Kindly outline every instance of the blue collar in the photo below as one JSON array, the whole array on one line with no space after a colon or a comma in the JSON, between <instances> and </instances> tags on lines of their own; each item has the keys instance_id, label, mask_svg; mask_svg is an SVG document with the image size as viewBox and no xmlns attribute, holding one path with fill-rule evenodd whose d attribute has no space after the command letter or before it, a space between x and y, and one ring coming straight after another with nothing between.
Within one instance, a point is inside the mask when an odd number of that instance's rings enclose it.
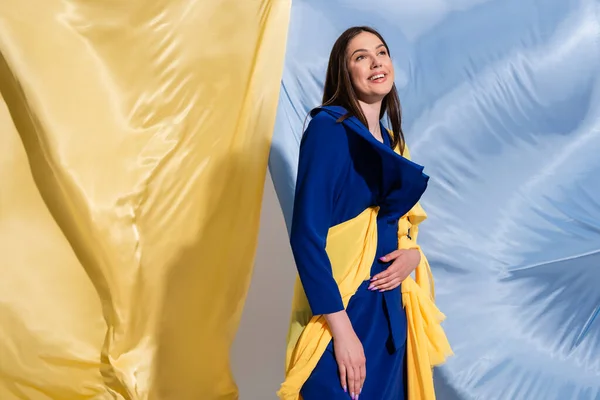
<instances>
[{"instance_id":1,"label":"blue collar","mask_svg":"<svg viewBox=\"0 0 600 400\"><path fill-rule=\"evenodd\" d=\"M402 160L400 162L406 163L412 167L418 169L422 174L424 167L411 161L397 153L387 144L381 142L375 138L364 124L355 116L350 116L343 121L345 126L346 126L366 140L378 150L396 159ZM310 114L312 118L321 112L326 112L337 119L348 114L348 112L343 106L319 106L312 110ZM423 174L427 179L427 175Z\"/></svg>"}]
</instances>

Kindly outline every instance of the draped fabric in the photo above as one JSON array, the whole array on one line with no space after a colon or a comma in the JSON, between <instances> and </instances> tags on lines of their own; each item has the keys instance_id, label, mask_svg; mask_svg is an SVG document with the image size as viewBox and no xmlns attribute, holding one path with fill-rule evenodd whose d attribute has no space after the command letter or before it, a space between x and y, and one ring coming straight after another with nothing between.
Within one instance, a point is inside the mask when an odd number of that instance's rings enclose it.
<instances>
[{"instance_id":1,"label":"draped fabric","mask_svg":"<svg viewBox=\"0 0 600 400\"><path fill-rule=\"evenodd\" d=\"M261 198L282 70L290 2L285 0L248 1L164 0L115 2L68 0L5 0L0 3L0 273L0 399L237 399L237 390L229 370L229 348L235 335L250 277L256 243Z\"/></svg>"},{"instance_id":2,"label":"draped fabric","mask_svg":"<svg viewBox=\"0 0 600 400\"><path fill-rule=\"evenodd\" d=\"M396 69L396 80L403 108L405 134L415 162L425 166L431 178L422 202L430 218L421 226L419 242L430 261L436 283L436 303L448 318L443 324L456 355L435 371L438 398L446 400L494 399L501 400L594 400L600 398L600 267L600 36L600 3L596 0L456 0L419 2L376 0L368 3L360 0L297 0L293 1L282 85L270 159L270 169L289 229L295 185L299 140L308 111L319 104L329 52L337 35L350 26L368 24L378 29L388 41Z\"/></svg>"},{"instance_id":3,"label":"draped fabric","mask_svg":"<svg viewBox=\"0 0 600 400\"><path fill-rule=\"evenodd\" d=\"M416 270L414 279L409 276L402 284L402 297L407 316L407 400L428 400L435 399L435 395L432 377L432 366L440 365L453 353L440 324L445 317L434 304L434 284L427 259L416 242L419 224L426 219L426 214L418 202L399 222L398 237L398 249L418 249L421 253L421 261ZM362 283L370 278L370 270L377 246L377 220L378 206L366 210L356 217L333 227L329 230L326 249L332 264L332 270L338 284L345 308L351 297ZM294 297L286 357L286 377L278 394L282 400L297 400L302 398L299 393L303 385L310 375L332 338L323 315L313 316L299 278L294 286ZM412 237L408 237L409 229Z\"/></svg>"},{"instance_id":4,"label":"draped fabric","mask_svg":"<svg viewBox=\"0 0 600 400\"><path fill-rule=\"evenodd\" d=\"M367 209L354 218L331 228L328 233L326 250L332 265L332 272L338 285L344 306L347 307L350 299L363 281L369 278L372 261L376 254L377 242L377 218L378 208L374 207ZM321 358L332 338L331 333L323 315L312 315L310 307L300 279L295 281L291 318L286 351L286 378L277 394L281 400L301 400L300 390Z\"/></svg>"}]
</instances>

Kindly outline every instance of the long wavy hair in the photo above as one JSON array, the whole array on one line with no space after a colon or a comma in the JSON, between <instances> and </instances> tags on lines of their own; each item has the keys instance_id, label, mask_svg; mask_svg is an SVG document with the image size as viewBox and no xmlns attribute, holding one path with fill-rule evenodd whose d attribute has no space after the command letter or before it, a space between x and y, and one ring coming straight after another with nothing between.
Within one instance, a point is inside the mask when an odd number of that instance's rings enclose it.
<instances>
[{"instance_id":1,"label":"long wavy hair","mask_svg":"<svg viewBox=\"0 0 600 400\"><path fill-rule=\"evenodd\" d=\"M355 116L368 128L368 123L360 106L353 86L348 68L347 48L350 41L362 32L366 32L376 35L382 42L390 55L388 46L379 32L369 26L357 26L348 29L340 35L334 44L330 54L327 70L322 101L322 106L333 105L341 106L348 110L348 114L340 118L340 122L351 116ZM401 108L398 93L394 82L391 90L383 99L379 118L381 120L386 113L392 133L391 141L393 149L399 146L401 154L404 154L405 142L404 134L402 130L402 121Z\"/></svg>"}]
</instances>

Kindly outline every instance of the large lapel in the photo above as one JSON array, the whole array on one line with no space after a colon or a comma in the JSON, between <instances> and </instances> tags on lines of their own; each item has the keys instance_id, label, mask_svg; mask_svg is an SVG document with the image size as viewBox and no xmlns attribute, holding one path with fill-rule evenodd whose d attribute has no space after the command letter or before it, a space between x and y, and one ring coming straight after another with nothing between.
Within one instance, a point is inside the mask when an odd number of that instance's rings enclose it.
<instances>
[{"instance_id":1,"label":"large lapel","mask_svg":"<svg viewBox=\"0 0 600 400\"><path fill-rule=\"evenodd\" d=\"M419 200L426 188L429 178L423 171L424 167L409 160L396 152L387 145L377 140L356 117L352 116L343 121L344 126L350 131L364 139L381 157L383 168L385 172L382 176L384 191L382 198L382 211L386 210L399 217L409 211ZM311 113L311 117L320 112L326 112L337 119L347 114L346 109L340 106L324 106L314 109Z\"/></svg>"}]
</instances>

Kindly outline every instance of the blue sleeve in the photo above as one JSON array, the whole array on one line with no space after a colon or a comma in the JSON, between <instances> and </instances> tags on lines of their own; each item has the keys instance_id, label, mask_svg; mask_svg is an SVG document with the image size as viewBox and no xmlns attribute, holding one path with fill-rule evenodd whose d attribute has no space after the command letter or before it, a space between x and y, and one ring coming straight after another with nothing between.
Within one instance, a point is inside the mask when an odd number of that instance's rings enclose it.
<instances>
[{"instance_id":1,"label":"blue sleeve","mask_svg":"<svg viewBox=\"0 0 600 400\"><path fill-rule=\"evenodd\" d=\"M341 179L349 159L348 141L344 127L333 118L325 114L318 114L309 124L301 140L298 170L293 211L290 241L299 276L313 314L317 315L333 313L344 309L338 286L334 279L329 258L325 250L328 231L332 224L336 195L343 183Z\"/></svg>"}]
</instances>

